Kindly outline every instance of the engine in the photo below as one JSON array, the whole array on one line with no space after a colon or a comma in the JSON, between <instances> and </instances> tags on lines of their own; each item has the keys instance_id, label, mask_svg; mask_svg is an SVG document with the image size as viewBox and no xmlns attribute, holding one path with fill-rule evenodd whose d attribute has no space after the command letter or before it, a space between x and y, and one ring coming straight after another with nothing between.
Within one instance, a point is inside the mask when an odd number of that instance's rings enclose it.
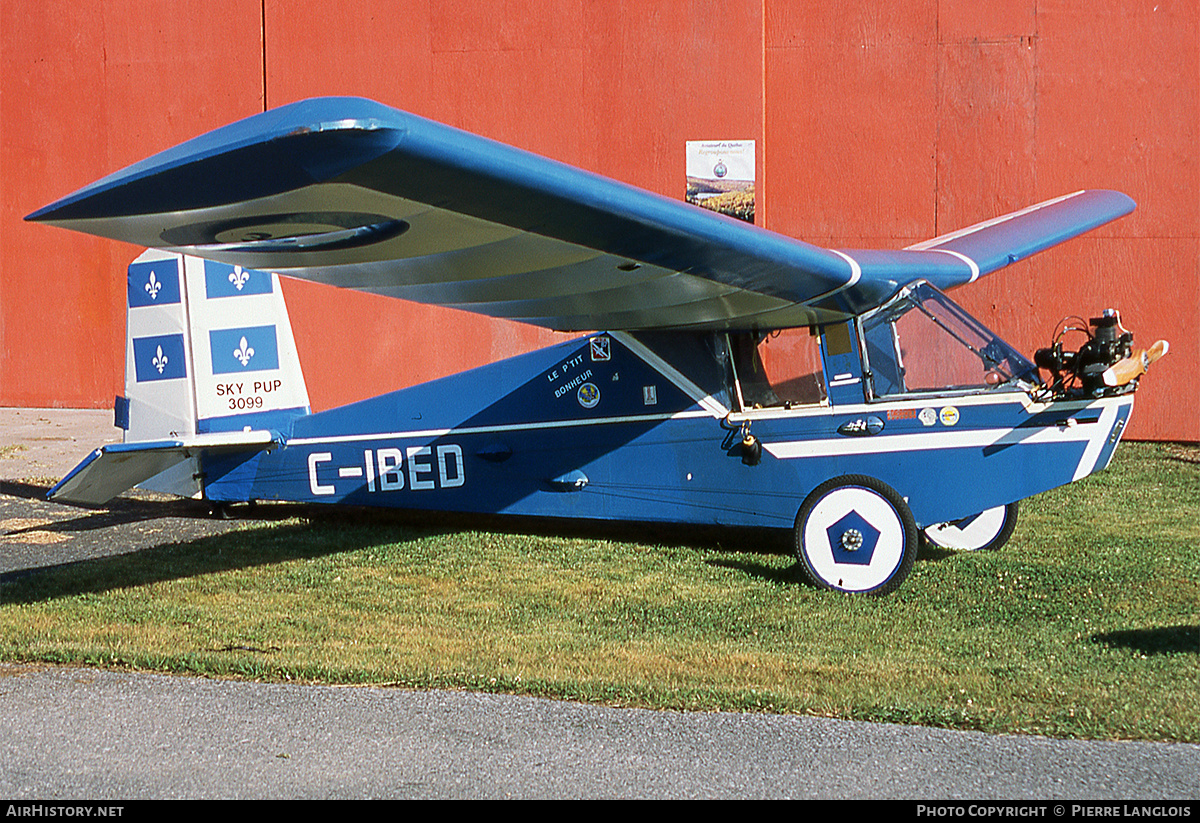
<instances>
[{"instance_id":1,"label":"engine","mask_svg":"<svg viewBox=\"0 0 1200 823\"><path fill-rule=\"evenodd\" d=\"M1146 350L1133 350L1133 334L1122 326L1119 312L1115 309L1105 309L1101 317L1092 318L1085 327L1068 325L1069 319L1062 322L1051 346L1035 351L1034 364L1050 375L1043 385L1052 396L1072 398L1109 396L1135 391L1139 377L1159 358L1167 352L1168 344L1162 339ZM1069 332L1086 333L1087 339L1075 352L1065 349L1062 337Z\"/></svg>"}]
</instances>

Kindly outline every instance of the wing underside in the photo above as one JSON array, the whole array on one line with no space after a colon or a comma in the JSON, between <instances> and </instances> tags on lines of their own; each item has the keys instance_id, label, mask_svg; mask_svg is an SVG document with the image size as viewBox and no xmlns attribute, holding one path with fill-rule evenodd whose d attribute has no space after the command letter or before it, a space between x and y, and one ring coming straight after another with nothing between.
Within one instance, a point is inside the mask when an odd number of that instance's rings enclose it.
<instances>
[{"instance_id":1,"label":"wing underside","mask_svg":"<svg viewBox=\"0 0 1200 823\"><path fill-rule=\"evenodd\" d=\"M157 247L344 287L452 307L562 330L680 328L773 328L827 322L870 309L919 276L944 289L959 285L1126 214L1134 203L1118 191L1081 191L902 250L827 250L375 103L353 98L321 98L281 107L198 137L99 181L29 216L35 220L151 247Z\"/></svg>"}]
</instances>

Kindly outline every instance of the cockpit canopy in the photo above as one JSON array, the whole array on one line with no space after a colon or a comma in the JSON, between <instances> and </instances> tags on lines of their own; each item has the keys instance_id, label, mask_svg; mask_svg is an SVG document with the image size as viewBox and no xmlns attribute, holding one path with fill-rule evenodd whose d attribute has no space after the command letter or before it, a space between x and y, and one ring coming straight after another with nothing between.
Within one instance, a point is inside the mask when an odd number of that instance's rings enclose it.
<instances>
[{"instance_id":1,"label":"cockpit canopy","mask_svg":"<svg viewBox=\"0 0 1200 823\"><path fill-rule=\"evenodd\" d=\"M922 392L967 392L992 389L1009 384L1037 382L1036 366L937 289L924 281L917 281L903 289L895 298L864 317L861 326L865 349L864 364L872 397L879 398Z\"/></svg>"}]
</instances>

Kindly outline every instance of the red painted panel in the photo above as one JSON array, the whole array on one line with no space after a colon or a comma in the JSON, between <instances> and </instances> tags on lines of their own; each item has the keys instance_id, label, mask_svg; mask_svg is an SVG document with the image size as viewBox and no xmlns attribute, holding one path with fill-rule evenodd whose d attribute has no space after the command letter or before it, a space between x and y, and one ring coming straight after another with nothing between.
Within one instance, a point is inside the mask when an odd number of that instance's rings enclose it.
<instances>
[{"instance_id":1,"label":"red painted panel","mask_svg":"<svg viewBox=\"0 0 1200 823\"><path fill-rule=\"evenodd\" d=\"M552 3L541 0L429 0L432 53L479 51L485 52L557 50L580 49L583 40L584 1L580 0L558 0Z\"/></svg>"},{"instance_id":2,"label":"red painted panel","mask_svg":"<svg viewBox=\"0 0 1200 823\"><path fill-rule=\"evenodd\" d=\"M1035 176L1037 109L1035 52L1027 38L1012 38L986 44L974 39L964 43L949 43L939 47L939 110L936 142L938 191L935 236L1039 202Z\"/></svg>"},{"instance_id":3,"label":"red painted panel","mask_svg":"<svg viewBox=\"0 0 1200 823\"><path fill-rule=\"evenodd\" d=\"M299 4L282 0L264 0L265 62L268 81L268 107L275 107L310 97L338 95L367 97L424 116L433 116L436 100L431 87L430 54L430 17L428 3L405 0L377 0L373 2L340 2L336 4Z\"/></svg>"},{"instance_id":4,"label":"red painted panel","mask_svg":"<svg viewBox=\"0 0 1200 823\"><path fill-rule=\"evenodd\" d=\"M1036 11L1039 4L1033 0L939 0L937 11L938 40L944 45L955 43L961 44L974 43L979 45L1015 40L1031 40L1037 33Z\"/></svg>"},{"instance_id":5,"label":"red painted panel","mask_svg":"<svg viewBox=\"0 0 1200 823\"><path fill-rule=\"evenodd\" d=\"M765 173L772 229L813 242L855 246L900 246L935 233L937 107L937 54L931 47L913 42L889 42L869 45L859 42L834 42L767 50L767 90L766 137L770 164Z\"/></svg>"},{"instance_id":6,"label":"red painted panel","mask_svg":"<svg viewBox=\"0 0 1200 823\"><path fill-rule=\"evenodd\" d=\"M1078 0L1057 4L1039 12L1042 32L1038 49L1040 107L1039 112L1041 187L1071 188L1085 183L1122 188L1140 204L1132 220L1138 232L1150 236L1196 236L1200 222L1200 87L1200 5L1193 2L1133 2L1108 4L1103 8Z\"/></svg>"},{"instance_id":7,"label":"red painted panel","mask_svg":"<svg viewBox=\"0 0 1200 823\"><path fill-rule=\"evenodd\" d=\"M267 8L268 97L273 106L308 97L335 94L362 96L573 163L579 163L578 106L562 106L562 99L579 100L579 50L549 49L533 29L559 30L565 22L553 3L550 14L536 18L524 40L512 21L521 19L523 4L476 2L464 9L460 3L433 2L415 7L410 3L346 2L335 6L270 3ZM319 410L411 385L547 345L565 337L544 330L442 308L290 281L284 289L313 408ZM564 42L576 39L568 32L561 36Z\"/></svg>"},{"instance_id":8,"label":"red painted panel","mask_svg":"<svg viewBox=\"0 0 1200 823\"><path fill-rule=\"evenodd\" d=\"M122 385L123 271L138 249L21 223L22 215L132 161L255 111L270 106L327 93L366 96L673 196L682 197L685 140L725 138L758 140L758 222L785 233L836 246L899 246L1084 186L1121 188L1140 203L1134 216L958 291L955 296L1025 350L1047 343L1060 316L1119 306L1141 345L1166 336L1173 349L1144 382L1129 435L1199 440L1200 293L1200 7L1180 0L924 0L902 4L699 0L611 4L550 0L360 0L329 4L252 0L209 1L81 0L46 14L44 4L7 0L0 11L0 291L0 404L104 406ZM315 406L322 408L518 352L559 338L537 329L301 283L285 285Z\"/></svg>"},{"instance_id":9,"label":"red painted panel","mask_svg":"<svg viewBox=\"0 0 1200 823\"><path fill-rule=\"evenodd\" d=\"M490 321L479 316L440 307L422 305L285 278L283 289L313 410L325 409L474 367L575 336L554 333L521 324Z\"/></svg>"},{"instance_id":10,"label":"red painted panel","mask_svg":"<svg viewBox=\"0 0 1200 823\"><path fill-rule=\"evenodd\" d=\"M1137 2L1036 4L959 1L895 8L858 3L819 8L769 3L767 14L767 138L770 160L765 184L773 229L836 246L902 245L1086 186L1122 189L1139 201L1139 212L1089 236L999 272L957 292L955 297L1026 352L1046 344L1064 314L1094 315L1106 306L1120 307L1140 346L1162 336L1172 340L1172 352L1144 382L1128 436L1200 440L1196 373L1200 348L1200 258L1196 254L1200 201L1196 151L1200 125L1197 10L1194 4Z\"/></svg>"},{"instance_id":11,"label":"red painted panel","mask_svg":"<svg viewBox=\"0 0 1200 823\"><path fill-rule=\"evenodd\" d=\"M904 42L930 44L935 41L940 9L939 0L915 0L903 3L881 3L874 0L846 0L838 3L767 2L765 44L768 49L819 48L873 49L884 45Z\"/></svg>"},{"instance_id":12,"label":"red painted panel","mask_svg":"<svg viewBox=\"0 0 1200 823\"><path fill-rule=\"evenodd\" d=\"M646 3L589 4L586 10L587 54L585 68L583 106L588 125L592 170L680 200L685 192L685 144L687 140L753 139L762 147L762 55L760 45L762 19L760 3L743 0L695 0L684 4L660 0Z\"/></svg>"},{"instance_id":13,"label":"red painted panel","mask_svg":"<svg viewBox=\"0 0 1200 823\"><path fill-rule=\"evenodd\" d=\"M1114 293L1141 345L1166 336L1174 349L1144 381L1128 436L1200 440L1200 415L1196 415L1198 351L1200 347L1200 257L1196 253L1200 231L1200 170L1196 148L1200 143L1200 7L1194 3L1133 1L1103 5L1076 0L1039 5L1038 75L1039 187L1043 194L1089 185L1117 188L1130 194L1140 205L1133 215L1096 233L1133 241L1116 245L1120 252L1094 257L1083 270L1062 270L1045 284L1051 293L1089 296Z\"/></svg>"},{"instance_id":14,"label":"red painted panel","mask_svg":"<svg viewBox=\"0 0 1200 823\"><path fill-rule=\"evenodd\" d=\"M321 410L421 382L545 345L560 338L547 331L438 308L290 280L283 287L313 408ZM333 5L268 2L265 9L268 101L273 107L309 97L332 95L364 96L430 118L449 121L447 99L459 94L458 87L435 84L433 39L440 17L434 12L442 4L399 2L346 2ZM455 81L474 87L479 78L467 75ZM474 22L486 20L486 15L469 17Z\"/></svg>"},{"instance_id":15,"label":"red painted panel","mask_svg":"<svg viewBox=\"0 0 1200 823\"><path fill-rule=\"evenodd\" d=\"M260 5L254 0L171 3L78 1L47 11L45 3L8 0L0 8L0 30L5 38L0 53L0 176L6 193L0 204L0 402L17 405L106 406L123 386L124 269L140 249L21 222L24 215L127 164L214 127L260 110L262 79L259 36Z\"/></svg>"}]
</instances>

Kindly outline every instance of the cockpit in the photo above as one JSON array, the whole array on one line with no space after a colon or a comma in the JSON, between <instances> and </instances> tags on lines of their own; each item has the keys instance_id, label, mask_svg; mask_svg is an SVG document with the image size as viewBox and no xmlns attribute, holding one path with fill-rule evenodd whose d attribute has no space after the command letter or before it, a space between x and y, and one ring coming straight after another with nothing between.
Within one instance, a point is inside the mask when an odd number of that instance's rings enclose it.
<instances>
[{"instance_id":1,"label":"cockpit","mask_svg":"<svg viewBox=\"0 0 1200 823\"><path fill-rule=\"evenodd\" d=\"M892 300L862 318L860 332L865 351L864 372L869 399L880 399L916 393L964 393L994 390L1000 387L1032 386L1038 382L1036 366L937 289L923 280L906 287Z\"/></svg>"},{"instance_id":2,"label":"cockpit","mask_svg":"<svg viewBox=\"0 0 1200 823\"><path fill-rule=\"evenodd\" d=\"M873 402L923 394L954 395L1010 389L1028 390L1039 384L1036 366L932 285L919 280L907 286L888 302L854 321L818 327L759 332L730 333L727 337L734 393L741 411L801 408L847 402Z\"/></svg>"}]
</instances>

